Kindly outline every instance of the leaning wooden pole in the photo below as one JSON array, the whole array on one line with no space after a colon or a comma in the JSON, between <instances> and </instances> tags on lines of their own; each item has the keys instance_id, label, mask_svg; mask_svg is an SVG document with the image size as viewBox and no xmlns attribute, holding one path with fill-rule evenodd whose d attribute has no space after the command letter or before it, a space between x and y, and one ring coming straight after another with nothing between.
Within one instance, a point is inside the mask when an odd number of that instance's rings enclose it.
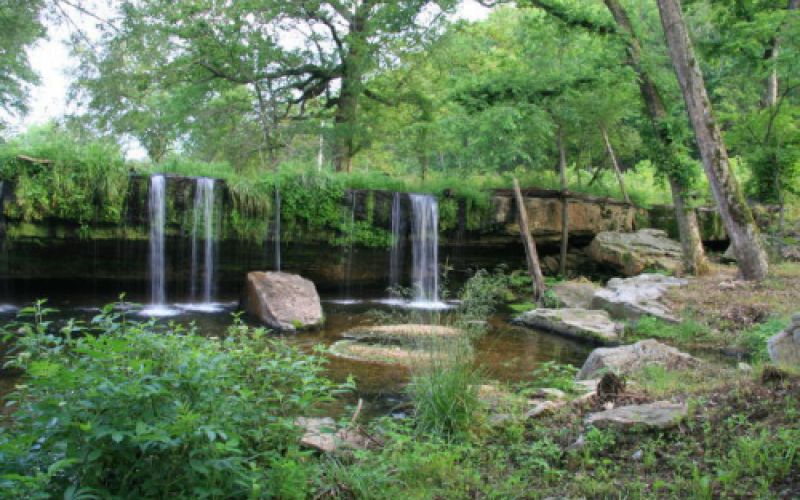
<instances>
[{"instance_id":1,"label":"leaning wooden pole","mask_svg":"<svg viewBox=\"0 0 800 500\"><path fill-rule=\"evenodd\" d=\"M516 202L518 210L520 232L525 250L528 268L533 284L533 296L536 303L540 302L544 292L544 279L542 274L535 242L529 229L527 213L520 187L517 179L515 177L513 181Z\"/></svg>"},{"instance_id":2,"label":"leaning wooden pole","mask_svg":"<svg viewBox=\"0 0 800 500\"><path fill-rule=\"evenodd\" d=\"M612 146L607 132L604 126L600 127L603 138L608 153L617 179L625 202L631 205L631 201L627 192L624 181L624 178L615 153Z\"/></svg>"},{"instance_id":3,"label":"leaning wooden pole","mask_svg":"<svg viewBox=\"0 0 800 500\"><path fill-rule=\"evenodd\" d=\"M566 150L563 139L563 130L559 127L557 139L559 154L559 167L561 191L561 207L562 211L561 226L561 241L559 267L559 273L562 277L566 275L566 264L569 241L569 209L568 186L567 173Z\"/></svg>"}]
</instances>

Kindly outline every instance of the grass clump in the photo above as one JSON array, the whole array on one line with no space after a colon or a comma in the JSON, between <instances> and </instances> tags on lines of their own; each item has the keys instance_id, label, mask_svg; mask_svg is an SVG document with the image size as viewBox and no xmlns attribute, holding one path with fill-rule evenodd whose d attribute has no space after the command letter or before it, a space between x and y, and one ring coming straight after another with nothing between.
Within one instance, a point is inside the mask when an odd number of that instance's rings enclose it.
<instances>
[{"instance_id":1,"label":"grass clump","mask_svg":"<svg viewBox=\"0 0 800 500\"><path fill-rule=\"evenodd\" d=\"M414 419L417 435L435 436L450 441L466 440L476 429L480 422L480 408L479 389L482 376L478 369L473 366L470 347L465 342L456 342L441 343L439 348L447 351L444 356L431 357L428 363L419 364L415 369L407 390L414 408Z\"/></svg>"},{"instance_id":2,"label":"grass clump","mask_svg":"<svg viewBox=\"0 0 800 500\"><path fill-rule=\"evenodd\" d=\"M93 223L120 223L128 182L128 170L118 146L112 142L100 139L86 140L53 125L33 129L26 134L0 145L0 180L14 182L15 203L8 205L6 215L27 221L39 221L50 218L70 220L82 225Z\"/></svg>"},{"instance_id":3,"label":"grass clump","mask_svg":"<svg viewBox=\"0 0 800 500\"><path fill-rule=\"evenodd\" d=\"M644 316L636 321L626 329L628 335L634 337L630 340L652 338L670 340L680 344L687 345L701 343L711 337L713 333L707 325L693 319L685 319L679 323L670 323L651 316Z\"/></svg>"}]
</instances>

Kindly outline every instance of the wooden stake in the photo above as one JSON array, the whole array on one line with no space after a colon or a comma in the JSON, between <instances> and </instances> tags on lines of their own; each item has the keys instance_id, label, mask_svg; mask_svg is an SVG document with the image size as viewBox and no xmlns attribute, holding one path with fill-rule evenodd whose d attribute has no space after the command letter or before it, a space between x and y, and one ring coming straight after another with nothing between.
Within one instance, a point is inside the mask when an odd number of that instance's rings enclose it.
<instances>
[{"instance_id":1,"label":"wooden stake","mask_svg":"<svg viewBox=\"0 0 800 500\"><path fill-rule=\"evenodd\" d=\"M566 276L566 263L569 240L569 218L568 205L569 207L567 173L566 150L563 141L563 132L559 126L557 139L559 154L559 166L562 202L561 206L562 210L562 217L561 222L562 226L559 269L559 273L562 277Z\"/></svg>"},{"instance_id":2,"label":"wooden stake","mask_svg":"<svg viewBox=\"0 0 800 500\"><path fill-rule=\"evenodd\" d=\"M629 197L624 183L624 179L615 154L612 146L610 142L609 137L605 128L601 126L600 127L607 151L609 155L625 202L629 204L632 202Z\"/></svg>"},{"instance_id":3,"label":"wooden stake","mask_svg":"<svg viewBox=\"0 0 800 500\"><path fill-rule=\"evenodd\" d=\"M541 270L535 242L530 232L528 222L527 213L520 187L517 178L513 179L515 195L518 211L520 231L525 249L528 268L533 284L533 295L534 301L538 303L541 301L544 291L544 279Z\"/></svg>"}]
</instances>

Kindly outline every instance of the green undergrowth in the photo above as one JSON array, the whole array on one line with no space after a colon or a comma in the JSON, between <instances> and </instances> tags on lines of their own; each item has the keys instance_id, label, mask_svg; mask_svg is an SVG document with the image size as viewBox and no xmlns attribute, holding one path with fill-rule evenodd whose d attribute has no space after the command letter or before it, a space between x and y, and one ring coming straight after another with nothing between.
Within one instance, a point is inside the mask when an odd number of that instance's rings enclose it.
<instances>
[{"instance_id":1,"label":"green undergrowth","mask_svg":"<svg viewBox=\"0 0 800 500\"><path fill-rule=\"evenodd\" d=\"M670 430L638 433L583 426L583 410L569 409L535 421L511 421L457 444L434 436L420 437L413 430L395 422L377 421L372 427L387 438L383 449L358 453L350 458L333 458L323 462L319 488L330 496L348 498L555 498L662 498L793 497L800 487L797 480L800 469L800 387L796 378L768 387L749 377L739 377L734 383L706 378L705 391L689 397L690 416L678 427ZM670 396L684 387L679 383L656 394Z\"/></svg>"},{"instance_id":2,"label":"green undergrowth","mask_svg":"<svg viewBox=\"0 0 800 500\"><path fill-rule=\"evenodd\" d=\"M724 352L739 351L746 355L752 362L764 362L769 360L766 348L767 340L787 327L790 319L784 317L770 316L759 322L737 330L730 330L713 328L705 323L693 318L686 318L677 323L668 322L649 316L627 323L625 340L631 342L652 338L664 341L678 347L717 350Z\"/></svg>"},{"instance_id":3,"label":"green undergrowth","mask_svg":"<svg viewBox=\"0 0 800 500\"><path fill-rule=\"evenodd\" d=\"M60 329L46 318L48 311L39 304L22 312L32 315L31 322L6 325L6 341L15 340L17 349L6 366L25 371L24 380L7 399L7 405L16 410L0 431L0 486L7 496L17 498L164 498L226 498L297 497L307 490L313 468L308 464L309 454L296 448L300 430L292 424L296 416L305 415L351 386L334 384L323 376L325 360L318 354L305 354L279 340L269 339L263 329L250 329L235 321L224 339L207 338L174 325L166 328L153 322L132 322L110 305L89 323L70 321Z\"/></svg>"},{"instance_id":4,"label":"green undergrowth","mask_svg":"<svg viewBox=\"0 0 800 500\"><path fill-rule=\"evenodd\" d=\"M311 414L351 385L333 384L324 377L324 361L319 354L299 351L235 321L223 339L206 338L172 325L134 322L110 305L90 322L50 323L42 302L24 311L27 321L6 326L6 341L16 341L10 365L26 371L8 401L16 411L0 425L0 485L10 496L30 498L66 497L285 498L660 498L795 497L800 489L800 376L790 372L776 374L758 366L750 372L710 364L699 370L673 371L651 366L628 375L617 405L660 400L686 401L690 414L677 428L648 432L596 428L583 423L587 412L602 410L602 402L591 401L536 418L522 418L528 393L543 387L573 391L575 368L545 362L509 395L524 402L519 406L488 403L481 395L486 374L474 368L469 342L437 345L445 355L437 362L412 368L407 419L379 418L359 425L380 446L339 454L322 455L298 448L299 430L290 424L296 416ZM498 302L492 273L478 273L465 289L473 303L490 302L480 314L490 314ZM433 322L458 321L439 316ZM463 321L478 321L474 314ZM497 421L498 412L509 413Z\"/></svg>"}]
</instances>

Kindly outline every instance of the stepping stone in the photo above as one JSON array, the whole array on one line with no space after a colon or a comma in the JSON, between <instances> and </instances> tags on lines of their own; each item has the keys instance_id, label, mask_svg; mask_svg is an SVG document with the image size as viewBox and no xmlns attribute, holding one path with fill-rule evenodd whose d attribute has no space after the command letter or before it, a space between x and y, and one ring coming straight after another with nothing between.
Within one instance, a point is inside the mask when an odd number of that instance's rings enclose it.
<instances>
[{"instance_id":1,"label":"stepping stone","mask_svg":"<svg viewBox=\"0 0 800 500\"><path fill-rule=\"evenodd\" d=\"M409 342L413 343L422 340L448 340L460 337L463 332L456 328L436 325L416 324L403 324L399 325L389 325L367 326L353 328L343 333L344 338L358 340L390 341L406 343Z\"/></svg>"},{"instance_id":2,"label":"stepping stone","mask_svg":"<svg viewBox=\"0 0 800 500\"><path fill-rule=\"evenodd\" d=\"M514 321L529 327L544 330L582 340L603 344L614 345L619 343L623 325L612 320L607 312L602 310L589 310L576 308L558 309L537 308L522 314Z\"/></svg>"},{"instance_id":3,"label":"stepping stone","mask_svg":"<svg viewBox=\"0 0 800 500\"><path fill-rule=\"evenodd\" d=\"M358 361L394 365L400 365L410 367L428 363L432 361L444 358L444 353L428 350L410 348L401 346L370 344L352 340L343 340L333 344L330 348L330 353L336 357Z\"/></svg>"},{"instance_id":4,"label":"stepping stone","mask_svg":"<svg viewBox=\"0 0 800 500\"><path fill-rule=\"evenodd\" d=\"M676 426L686 417L688 410L685 404L661 401L648 404L623 406L600 412L589 414L585 420L585 424L601 428L613 427L630 430L668 429Z\"/></svg>"}]
</instances>

